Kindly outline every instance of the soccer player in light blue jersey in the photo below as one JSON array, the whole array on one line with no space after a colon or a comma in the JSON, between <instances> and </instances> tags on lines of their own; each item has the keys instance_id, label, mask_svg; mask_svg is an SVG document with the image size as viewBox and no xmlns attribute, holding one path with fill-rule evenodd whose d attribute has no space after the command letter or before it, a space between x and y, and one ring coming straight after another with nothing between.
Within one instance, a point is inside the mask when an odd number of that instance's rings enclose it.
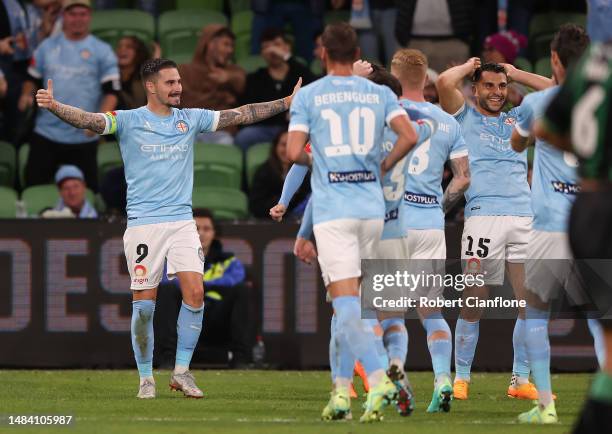
<instances>
[{"instance_id":1,"label":"soccer player in light blue jersey","mask_svg":"<svg viewBox=\"0 0 612 434\"><path fill-rule=\"evenodd\" d=\"M548 324L550 301L556 297L561 290L567 291L570 298L577 303L586 301L580 290L580 279L573 264L568 237L568 224L572 205L579 189L578 160L573 154L561 150L538 138L535 142L535 152L532 182L532 207L534 215L533 226L527 249L527 260L525 266L527 294L526 321L524 333L527 354L538 393L538 406L518 417L520 422L545 424L558 422L552 391L550 375L550 346L548 334ZM560 85L564 82L568 66L578 60L589 44L589 39L583 28L572 24L566 24L556 33L551 44L551 64L555 81ZM535 121L542 117L546 108L559 90L559 85L527 95L523 100L511 139L513 149L521 153L534 142L533 129ZM602 353L601 348L602 336L596 320L590 319L598 353Z\"/></svg>"},{"instance_id":2,"label":"soccer player in light blue jersey","mask_svg":"<svg viewBox=\"0 0 612 434\"><path fill-rule=\"evenodd\" d=\"M292 102L287 156L294 162L302 165L312 163L312 206L314 230L322 274L337 317L337 328L348 344L344 351L350 351L363 365L368 376L370 388L361 422L380 421L383 408L396 397L396 387L389 379L377 354L373 330L361 316L359 296L360 260L372 258L382 232L384 219L384 202L380 180L410 149L416 143L416 134L405 112L397 103L397 98L390 89L352 75L352 64L359 56L356 32L346 23L338 23L327 26L322 36L324 61L328 75L299 91ZM385 123L399 135L392 152L381 162L381 144ZM351 407L347 389L336 389L331 401L336 400L337 418L343 418ZM312 158L303 150L309 136L312 147Z\"/></svg>"},{"instance_id":3,"label":"soccer player in light blue jersey","mask_svg":"<svg viewBox=\"0 0 612 434\"><path fill-rule=\"evenodd\" d=\"M246 105L235 109L216 111L201 109L179 109L182 88L177 66L173 61L165 59L151 59L142 66L141 74L147 95L147 105L138 109L105 113L91 113L56 101L53 97L53 82L48 79L48 88L39 90L36 96L38 105L76 128L87 128L99 134L116 134L119 140L126 175L128 224L124 237L124 245L133 296L132 343L140 377L139 398L155 398L155 384L152 373L153 343L153 318L157 288L167 259L168 278L178 278L183 298L177 325L177 341L176 364L170 380L170 388L184 392L185 397L202 398L203 394L196 384L189 366L203 324L203 277L204 257L192 213L191 203L193 183L193 151L196 135L200 132L212 131L234 125L248 124L265 119L288 109L292 96L270 102ZM300 80L293 93L300 88Z\"/></svg>"},{"instance_id":4,"label":"soccer player in light blue jersey","mask_svg":"<svg viewBox=\"0 0 612 434\"><path fill-rule=\"evenodd\" d=\"M550 79L518 70L510 65L490 64L481 65L479 58L471 58L466 63L449 69L441 74L436 84L442 108L455 117L461 126L464 138L468 148L471 182L466 194L465 223L462 238L461 255L464 269L484 275L485 287L470 286L463 291L464 300L468 297L488 297L488 285L501 285L504 280L504 272L506 268L517 299L524 300L524 263L532 218L530 191L527 179L527 155L517 153L510 147L510 138L519 110L515 108L506 113L501 110L506 103L508 78L536 89L543 89L552 85ZM482 314L481 308L463 306L455 329L455 358L456 376L454 386L454 399L467 399L471 368L478 338L479 320ZM524 324L524 309L520 309L513 336L514 354L513 376L507 393L511 396L526 399L536 399L537 393L533 384L529 382L529 368L523 336ZM463 95L456 87L467 77L472 78L476 107L468 106Z\"/></svg>"},{"instance_id":5,"label":"soccer player in light blue jersey","mask_svg":"<svg viewBox=\"0 0 612 434\"><path fill-rule=\"evenodd\" d=\"M470 178L467 148L457 121L438 107L425 101L424 90L426 84L428 63L427 58L421 51L412 49L401 49L392 58L391 72L401 82L402 92L400 103L411 114L416 110L435 121L438 127L430 139L416 146L403 161L397 164L385 184L385 198L392 204L392 199L400 197L399 221L399 232L390 224L386 224L383 239L379 245L379 258L415 260L416 273L422 271L443 275L446 256L446 247L444 229L444 213L454 206L469 186ZM427 334L427 342L431 357L434 373L434 390L428 412L449 411L452 394L451 372L452 338L450 329L439 308L418 307L417 311ZM433 299L442 297L442 287L423 287L416 288L415 296ZM449 160L454 177L443 194L441 185L445 163ZM387 212L387 217L391 220L394 214L392 206ZM404 326L403 321L394 320L398 328ZM385 337L388 331L384 320ZM402 171L397 170L403 165Z\"/></svg>"}]
</instances>

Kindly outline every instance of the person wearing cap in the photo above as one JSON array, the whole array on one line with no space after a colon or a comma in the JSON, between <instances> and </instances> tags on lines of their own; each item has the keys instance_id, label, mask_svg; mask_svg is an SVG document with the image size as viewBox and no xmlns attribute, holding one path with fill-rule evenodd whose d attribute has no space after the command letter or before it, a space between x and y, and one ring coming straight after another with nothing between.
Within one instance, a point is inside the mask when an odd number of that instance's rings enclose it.
<instances>
[{"instance_id":1,"label":"person wearing cap","mask_svg":"<svg viewBox=\"0 0 612 434\"><path fill-rule=\"evenodd\" d=\"M483 63L504 63L513 64L517 57L518 57L519 51L527 46L527 38L523 35L513 30L503 31L487 36L484 43L482 57Z\"/></svg>"},{"instance_id":2,"label":"person wearing cap","mask_svg":"<svg viewBox=\"0 0 612 434\"><path fill-rule=\"evenodd\" d=\"M28 72L29 76L23 87L19 106L24 110L33 104L34 93L49 79L53 79L55 86L55 95L70 104L91 111L107 112L115 109L120 85L117 59L110 45L90 34L91 8L89 0L63 0L63 32L45 39L34 52ZM97 191L98 184L97 173L97 154L91 146L98 142L98 135L91 131L78 129L66 124L48 111L39 111L36 118L34 130L30 139L30 150L25 172L26 186L50 183L57 168L63 164L74 164L82 170L87 184L92 190Z\"/></svg>"},{"instance_id":3,"label":"person wearing cap","mask_svg":"<svg viewBox=\"0 0 612 434\"><path fill-rule=\"evenodd\" d=\"M79 168L73 165L62 165L55 175L55 182L58 188L60 198L55 206L52 210L59 211L63 211L67 208L78 218L98 218L97 212L86 197L86 185L83 173Z\"/></svg>"}]
</instances>

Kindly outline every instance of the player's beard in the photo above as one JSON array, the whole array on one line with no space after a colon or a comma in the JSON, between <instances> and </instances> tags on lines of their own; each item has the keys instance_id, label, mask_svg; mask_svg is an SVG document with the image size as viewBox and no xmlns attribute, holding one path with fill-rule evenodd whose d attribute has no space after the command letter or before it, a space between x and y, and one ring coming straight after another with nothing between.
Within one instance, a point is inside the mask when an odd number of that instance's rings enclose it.
<instances>
[{"instance_id":1,"label":"player's beard","mask_svg":"<svg viewBox=\"0 0 612 434\"><path fill-rule=\"evenodd\" d=\"M171 108L178 108L180 105L180 95L173 97L169 95L165 104L166 105ZM179 101L175 103L174 103L171 101L176 99Z\"/></svg>"},{"instance_id":2,"label":"player's beard","mask_svg":"<svg viewBox=\"0 0 612 434\"><path fill-rule=\"evenodd\" d=\"M502 111L503 108L506 102L505 98L502 99L499 108L494 108L490 106L489 101L486 97L480 97L479 100L479 106L488 112L496 114Z\"/></svg>"}]
</instances>

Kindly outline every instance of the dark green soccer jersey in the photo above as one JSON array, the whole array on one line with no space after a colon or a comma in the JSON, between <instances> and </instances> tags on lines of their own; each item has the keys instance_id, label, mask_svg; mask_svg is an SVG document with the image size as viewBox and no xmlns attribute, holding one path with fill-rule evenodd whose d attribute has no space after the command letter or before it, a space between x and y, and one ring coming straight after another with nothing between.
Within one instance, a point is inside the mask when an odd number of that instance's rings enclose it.
<instances>
[{"instance_id":1,"label":"dark green soccer jersey","mask_svg":"<svg viewBox=\"0 0 612 434\"><path fill-rule=\"evenodd\" d=\"M604 44L594 44L587 51L569 74L561 89L548 108L545 115L545 123L550 130L560 134L570 134L573 147L575 152L581 159L581 173L584 178L612 180L612 42Z\"/></svg>"}]
</instances>

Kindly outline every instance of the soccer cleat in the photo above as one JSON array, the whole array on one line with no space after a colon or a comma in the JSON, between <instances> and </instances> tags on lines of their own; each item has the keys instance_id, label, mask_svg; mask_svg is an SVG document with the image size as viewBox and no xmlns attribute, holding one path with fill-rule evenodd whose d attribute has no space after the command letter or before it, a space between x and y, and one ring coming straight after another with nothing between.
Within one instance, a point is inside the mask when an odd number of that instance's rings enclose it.
<instances>
[{"instance_id":1,"label":"soccer cleat","mask_svg":"<svg viewBox=\"0 0 612 434\"><path fill-rule=\"evenodd\" d=\"M369 386L366 372L362 365L359 361L356 361L354 368L354 373L358 375L361 379L363 383L363 388L366 393L369 392Z\"/></svg>"},{"instance_id":2,"label":"soccer cleat","mask_svg":"<svg viewBox=\"0 0 612 434\"><path fill-rule=\"evenodd\" d=\"M198 399L203 398L203 392L199 389L195 383L195 379L193 375L190 371L185 371L187 372L181 374L177 374L173 373L171 376L170 383L169 385L171 390L178 391L182 391L185 397Z\"/></svg>"},{"instance_id":3,"label":"soccer cleat","mask_svg":"<svg viewBox=\"0 0 612 434\"><path fill-rule=\"evenodd\" d=\"M395 385L386 375L381 382L376 387L370 388L365 405L364 406L365 410L360 419L360 422L369 423L383 420L383 409L392 402L397 399L397 390Z\"/></svg>"},{"instance_id":4,"label":"soccer cleat","mask_svg":"<svg viewBox=\"0 0 612 434\"><path fill-rule=\"evenodd\" d=\"M436 387L433 393L431 402L427 409L427 413L444 412L449 412L453 398L453 387L451 384L450 379L447 378L439 387ZM466 398L467 396L467 387L466 389Z\"/></svg>"},{"instance_id":5,"label":"soccer cleat","mask_svg":"<svg viewBox=\"0 0 612 434\"><path fill-rule=\"evenodd\" d=\"M387 375L396 387L397 392L396 409L401 416L409 416L414 409L414 395L404 372L396 365L392 365L387 372Z\"/></svg>"},{"instance_id":6,"label":"soccer cleat","mask_svg":"<svg viewBox=\"0 0 612 434\"><path fill-rule=\"evenodd\" d=\"M348 389L337 388L330 393L330 398L321 415L321 419L326 421L337 420L351 420L352 418L350 403L349 393Z\"/></svg>"},{"instance_id":7,"label":"soccer cleat","mask_svg":"<svg viewBox=\"0 0 612 434\"><path fill-rule=\"evenodd\" d=\"M538 406L527 412L523 413L518 416L519 423L536 424L553 424L558 423L558 419L556 411L554 402L551 402L548 406L542 409Z\"/></svg>"},{"instance_id":8,"label":"soccer cleat","mask_svg":"<svg viewBox=\"0 0 612 434\"><path fill-rule=\"evenodd\" d=\"M156 397L155 383L147 378L143 380L139 387L139 391L136 398L143 399L152 399Z\"/></svg>"},{"instance_id":9,"label":"soccer cleat","mask_svg":"<svg viewBox=\"0 0 612 434\"><path fill-rule=\"evenodd\" d=\"M534 384L530 382L515 386L511 384L508 388L507 396L511 398L521 399L526 400L531 400L538 401L538 392ZM556 399L556 395L553 394L553 399Z\"/></svg>"},{"instance_id":10,"label":"soccer cleat","mask_svg":"<svg viewBox=\"0 0 612 434\"><path fill-rule=\"evenodd\" d=\"M349 395L351 399L356 398L358 398L358 395L354 387L354 385L351 381L349 389Z\"/></svg>"},{"instance_id":11,"label":"soccer cleat","mask_svg":"<svg viewBox=\"0 0 612 434\"><path fill-rule=\"evenodd\" d=\"M465 380L455 379L453 386L453 395L454 399L463 400L467 400L468 398L469 382Z\"/></svg>"}]
</instances>

